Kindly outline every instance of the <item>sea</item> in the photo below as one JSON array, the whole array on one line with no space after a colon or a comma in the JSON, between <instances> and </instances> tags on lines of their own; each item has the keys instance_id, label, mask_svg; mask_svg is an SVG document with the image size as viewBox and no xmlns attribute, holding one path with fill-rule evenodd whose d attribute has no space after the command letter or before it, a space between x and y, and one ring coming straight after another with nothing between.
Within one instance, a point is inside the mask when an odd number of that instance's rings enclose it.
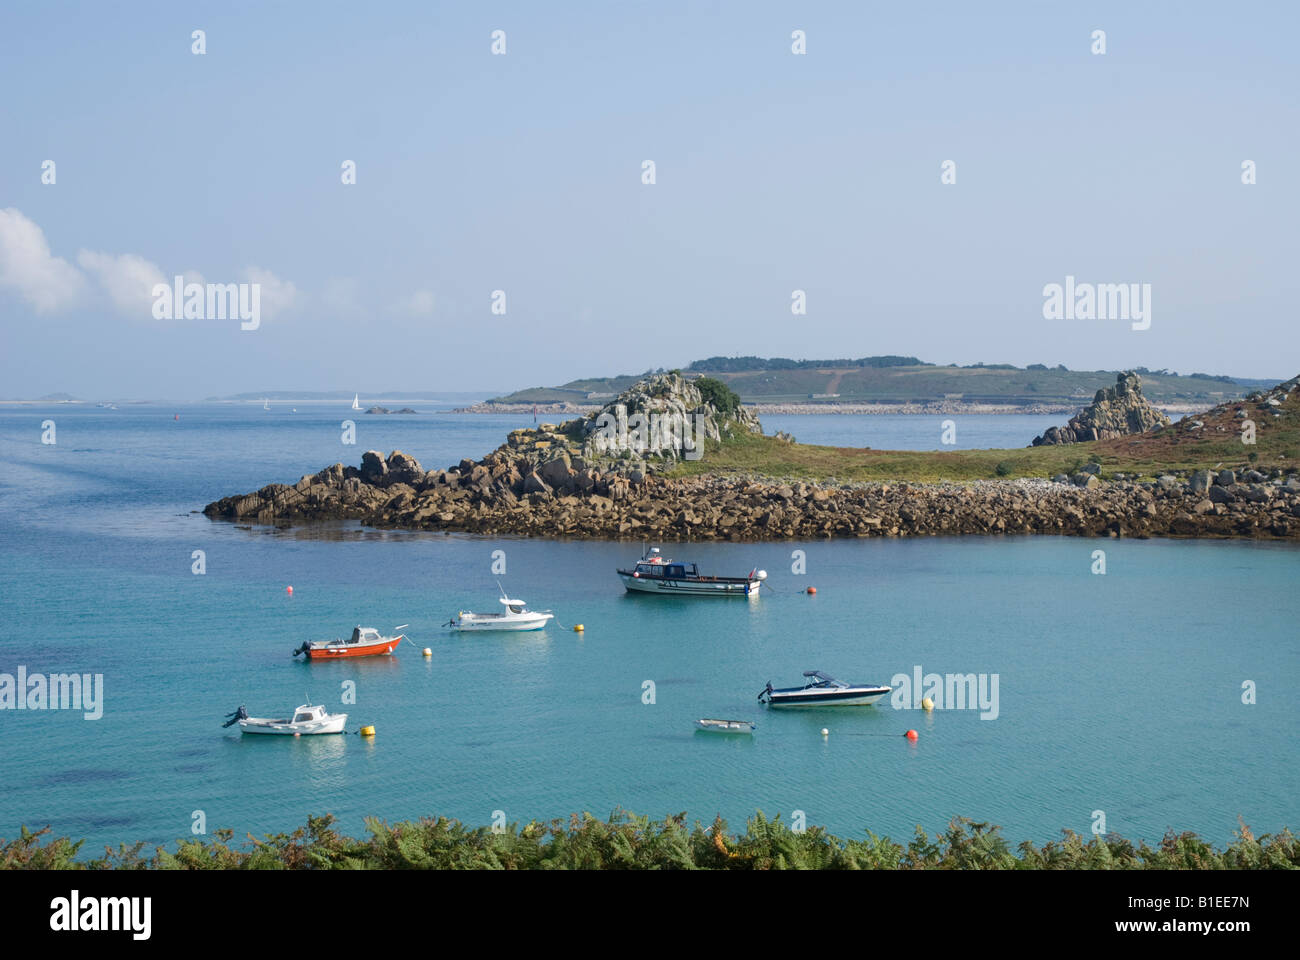
<instances>
[{"instance_id":1,"label":"sea","mask_svg":"<svg viewBox=\"0 0 1300 960\"><path fill-rule=\"evenodd\" d=\"M1300 826L1295 691L1300 688L1300 554L1294 546L1255 542L1004 537L838 540L749 544L659 543L662 552L721 574L768 573L760 598L723 600L628 595L614 570L637 559L643 544L377 531L349 521L286 531L207 520L205 503L274 482L291 483L332 463L356 464L366 449L407 451L429 469L483 456L533 416L466 415L421 403L417 415L361 416L341 405L231 404L164 405L0 405L0 837L12 839L24 826L87 841L83 855L122 843L166 844L229 827L237 838L291 831L313 814L333 813L346 833L364 835L364 820L449 816L480 826L624 811L742 827L756 811L858 838L870 831L907 843L918 826L933 835L958 816L998 824L1012 843L1107 831L1155 844L1166 832L1191 830L1224 845L1242 821L1258 834ZM900 449L942 449L943 419L956 421L956 448L1021 446L1060 417L811 415L763 418L768 433L786 429L804 442ZM797 686L811 669L851 682L894 685L896 694L874 706L777 711L757 702L766 685ZM297 738L243 736L221 723L242 704L253 716L282 716L307 701L348 713L347 735ZM345 636L358 624L409 637L392 657L310 664L291 654L305 640ZM495 611L502 590L557 618L538 633L459 635L444 626L460 610ZM18 675L82 674L97 696L77 709L16 709ZM697 732L701 717L756 720L752 736ZM938 694L935 710L919 708L924 693Z\"/></svg>"}]
</instances>

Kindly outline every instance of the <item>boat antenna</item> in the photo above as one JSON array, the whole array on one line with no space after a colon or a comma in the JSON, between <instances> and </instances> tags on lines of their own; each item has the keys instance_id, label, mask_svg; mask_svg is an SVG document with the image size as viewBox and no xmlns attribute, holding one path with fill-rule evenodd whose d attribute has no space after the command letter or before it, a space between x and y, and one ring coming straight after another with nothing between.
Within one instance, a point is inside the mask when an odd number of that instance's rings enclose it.
<instances>
[{"instance_id":1,"label":"boat antenna","mask_svg":"<svg viewBox=\"0 0 1300 960\"><path fill-rule=\"evenodd\" d=\"M502 599L508 599L508 594L505 592L500 583L498 579L496 582L501 593Z\"/></svg>"}]
</instances>

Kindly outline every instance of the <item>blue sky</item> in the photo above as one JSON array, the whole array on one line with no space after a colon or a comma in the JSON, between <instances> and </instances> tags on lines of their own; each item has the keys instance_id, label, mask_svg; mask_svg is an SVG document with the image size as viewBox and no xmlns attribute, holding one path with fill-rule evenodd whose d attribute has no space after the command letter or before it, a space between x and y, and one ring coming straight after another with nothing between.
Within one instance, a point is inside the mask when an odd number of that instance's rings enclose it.
<instances>
[{"instance_id":1,"label":"blue sky","mask_svg":"<svg viewBox=\"0 0 1300 960\"><path fill-rule=\"evenodd\" d=\"M717 353L818 358L910 353L935 362L1063 363L1074 369L1138 366L1280 378L1298 373L1296 235L1300 6L1195 4L535 3L251 3L5 4L0 24L0 397L64 391L88 397L188 398L271 389L501 390L680 364ZM155 320L149 312L148 280L181 274L211 282L262 282L263 323L253 332L225 320ZM1152 284L1152 323L1044 320L1042 287L1070 275L1082 282ZM790 314L793 290L807 291L807 316ZM492 290L506 291L506 315L490 313ZM491 32L506 31L506 55L491 55ZM342 161L356 161L357 184L340 183ZM791 54L794 29L806 31L807 55ZM1241 184L1242 161L1256 162L1258 183ZM206 55L191 53L193 29L206 31ZM942 161L956 162L957 183L940 183ZM1090 53L1095 29L1106 31L1106 54ZM640 182L645 159L656 162L656 184ZM47 159L56 161L56 184L40 182Z\"/></svg>"}]
</instances>

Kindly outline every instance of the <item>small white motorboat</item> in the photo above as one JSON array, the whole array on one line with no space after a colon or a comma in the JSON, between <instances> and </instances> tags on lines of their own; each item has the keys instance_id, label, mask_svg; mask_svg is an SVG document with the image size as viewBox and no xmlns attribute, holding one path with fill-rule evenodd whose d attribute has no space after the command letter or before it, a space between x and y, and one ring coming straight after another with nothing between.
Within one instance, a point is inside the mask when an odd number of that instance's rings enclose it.
<instances>
[{"instance_id":1,"label":"small white motorboat","mask_svg":"<svg viewBox=\"0 0 1300 960\"><path fill-rule=\"evenodd\" d=\"M290 718L275 719L250 717L243 706L229 716L223 728L238 723L242 733L297 736L306 735L343 733L348 714L328 714L323 706L307 704L298 707Z\"/></svg>"},{"instance_id":2,"label":"small white motorboat","mask_svg":"<svg viewBox=\"0 0 1300 960\"><path fill-rule=\"evenodd\" d=\"M723 733L752 734L756 726L755 721L741 720L731 720L703 718L695 721L697 727L705 731Z\"/></svg>"},{"instance_id":3,"label":"small white motorboat","mask_svg":"<svg viewBox=\"0 0 1300 960\"><path fill-rule=\"evenodd\" d=\"M805 671L803 675L808 679L804 686L800 687L774 689L769 681L757 699L773 707L792 707L858 705L869 705L875 703L892 691L891 686L857 685L839 681L820 671Z\"/></svg>"},{"instance_id":4,"label":"small white motorboat","mask_svg":"<svg viewBox=\"0 0 1300 960\"><path fill-rule=\"evenodd\" d=\"M526 608L525 601L504 596L498 601L507 608L501 613L476 613L472 611L461 611L446 625L455 629L465 631L530 631L543 629L554 616L550 611L531 611Z\"/></svg>"}]
</instances>

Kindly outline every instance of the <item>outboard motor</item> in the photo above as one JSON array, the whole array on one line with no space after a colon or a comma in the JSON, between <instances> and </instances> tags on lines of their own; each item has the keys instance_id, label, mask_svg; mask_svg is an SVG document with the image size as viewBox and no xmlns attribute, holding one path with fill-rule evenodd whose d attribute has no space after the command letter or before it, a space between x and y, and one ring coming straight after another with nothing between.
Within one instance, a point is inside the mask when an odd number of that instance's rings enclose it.
<instances>
[{"instance_id":1,"label":"outboard motor","mask_svg":"<svg viewBox=\"0 0 1300 960\"><path fill-rule=\"evenodd\" d=\"M226 715L228 719L221 727L227 728L241 721L249 718L244 705L242 705L234 712Z\"/></svg>"},{"instance_id":2,"label":"outboard motor","mask_svg":"<svg viewBox=\"0 0 1300 960\"><path fill-rule=\"evenodd\" d=\"M293 656L296 657L309 651L310 647L308 642L304 642L301 646L293 651Z\"/></svg>"}]
</instances>

